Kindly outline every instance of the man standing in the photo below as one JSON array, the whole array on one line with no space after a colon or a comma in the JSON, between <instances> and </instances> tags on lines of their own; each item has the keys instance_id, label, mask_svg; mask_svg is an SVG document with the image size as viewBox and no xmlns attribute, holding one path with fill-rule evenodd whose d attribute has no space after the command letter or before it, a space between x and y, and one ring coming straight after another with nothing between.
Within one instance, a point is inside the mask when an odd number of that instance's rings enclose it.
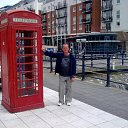
<instances>
[{"instance_id":1,"label":"man standing","mask_svg":"<svg viewBox=\"0 0 128 128\"><path fill-rule=\"evenodd\" d=\"M65 105L71 106L72 96L72 94L71 96L72 90L71 85L75 78L76 70L76 61L73 55L69 52L69 48L68 44L63 44L62 48L62 52L55 53L47 51L46 50L42 48L43 53L47 56L54 58L57 58L56 62L55 73L59 73L59 99L58 106L60 106L64 104L65 103L67 104ZM65 98L64 96L65 94Z\"/></svg>"}]
</instances>

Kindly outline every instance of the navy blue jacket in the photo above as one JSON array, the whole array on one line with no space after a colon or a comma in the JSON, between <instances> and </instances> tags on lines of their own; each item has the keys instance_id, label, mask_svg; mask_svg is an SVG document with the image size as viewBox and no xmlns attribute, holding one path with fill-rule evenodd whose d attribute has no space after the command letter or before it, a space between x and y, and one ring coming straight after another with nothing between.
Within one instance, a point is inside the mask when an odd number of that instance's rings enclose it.
<instances>
[{"instance_id":1,"label":"navy blue jacket","mask_svg":"<svg viewBox=\"0 0 128 128\"><path fill-rule=\"evenodd\" d=\"M45 55L53 58L57 58L56 62L55 73L59 73L60 75L61 69L61 65L62 59L64 55L64 54L65 53L61 52L54 53L50 51L45 51L44 53ZM69 67L70 70L68 76L70 76L72 78L76 73L76 61L73 55L70 53L70 69Z\"/></svg>"}]
</instances>

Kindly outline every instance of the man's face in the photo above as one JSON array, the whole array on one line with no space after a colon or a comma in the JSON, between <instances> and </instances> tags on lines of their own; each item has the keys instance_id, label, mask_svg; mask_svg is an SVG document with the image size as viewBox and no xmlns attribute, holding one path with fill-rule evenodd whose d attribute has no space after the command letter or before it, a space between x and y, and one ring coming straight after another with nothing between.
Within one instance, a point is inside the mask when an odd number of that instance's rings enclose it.
<instances>
[{"instance_id":1,"label":"man's face","mask_svg":"<svg viewBox=\"0 0 128 128\"><path fill-rule=\"evenodd\" d=\"M64 53L68 53L69 52L69 48L68 44L64 44L62 48L62 50Z\"/></svg>"}]
</instances>

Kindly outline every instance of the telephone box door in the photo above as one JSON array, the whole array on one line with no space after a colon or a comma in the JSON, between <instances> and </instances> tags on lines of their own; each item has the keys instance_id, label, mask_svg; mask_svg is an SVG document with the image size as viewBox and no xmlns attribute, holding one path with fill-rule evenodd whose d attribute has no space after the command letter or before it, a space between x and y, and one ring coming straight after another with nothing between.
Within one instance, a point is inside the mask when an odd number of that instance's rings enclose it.
<instances>
[{"instance_id":1,"label":"telephone box door","mask_svg":"<svg viewBox=\"0 0 128 128\"><path fill-rule=\"evenodd\" d=\"M39 94L41 94L42 89L39 87L39 83L42 81L40 77L40 59L38 54L40 49L38 48L40 47L38 44L38 32L40 31L30 30L32 29L25 30L17 29L15 30L16 34L16 42L15 46L16 50L16 81L17 85L16 92L16 107L20 107L23 103L26 106L29 102L30 104L32 103L36 100L39 100L43 97ZM39 97L40 96L40 99Z\"/></svg>"}]
</instances>

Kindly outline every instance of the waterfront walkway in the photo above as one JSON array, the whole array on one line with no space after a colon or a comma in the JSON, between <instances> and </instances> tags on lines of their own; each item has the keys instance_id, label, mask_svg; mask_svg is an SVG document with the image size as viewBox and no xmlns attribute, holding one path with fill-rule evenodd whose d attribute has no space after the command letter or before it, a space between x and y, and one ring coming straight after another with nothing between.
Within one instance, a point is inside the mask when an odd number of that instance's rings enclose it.
<instances>
[{"instance_id":1,"label":"waterfront walkway","mask_svg":"<svg viewBox=\"0 0 128 128\"><path fill-rule=\"evenodd\" d=\"M110 88L105 87L91 83L86 81L76 80L72 86L73 86L73 97L72 105L70 106L62 105L64 106L57 106L58 98L58 75L54 75L54 73L49 73L49 69L44 69L44 98L45 108L41 108L12 114L7 111L1 104L0 106L0 128L128 128L128 95L127 91L123 91L118 89ZM0 91L0 103L1 103L2 95Z\"/></svg>"}]
</instances>

